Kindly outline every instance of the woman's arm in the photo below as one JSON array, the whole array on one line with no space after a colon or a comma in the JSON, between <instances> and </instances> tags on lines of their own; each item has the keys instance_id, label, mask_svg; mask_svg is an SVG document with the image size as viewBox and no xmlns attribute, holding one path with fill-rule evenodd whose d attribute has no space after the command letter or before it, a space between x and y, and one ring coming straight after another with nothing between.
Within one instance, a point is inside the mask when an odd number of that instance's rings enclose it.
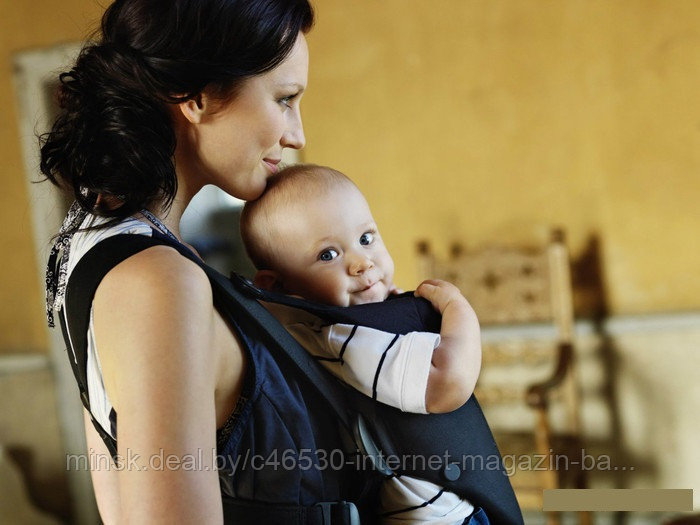
<instances>
[{"instance_id":1,"label":"woman's arm","mask_svg":"<svg viewBox=\"0 0 700 525\"><path fill-rule=\"evenodd\" d=\"M153 247L130 257L107 274L98 288L93 304L94 326L106 389L118 415L117 437L122 466L118 471L119 516L123 523L219 523L223 521L219 484L215 468L216 422L214 397L218 362L212 345L214 312L211 287L204 271L169 247Z\"/></svg>"},{"instance_id":2,"label":"woman's arm","mask_svg":"<svg viewBox=\"0 0 700 525\"><path fill-rule=\"evenodd\" d=\"M464 404L472 394L479 375L481 364L481 348L479 323L475 313L467 301L455 286L445 281L437 280L426 280L417 288L415 295L428 299L442 315L441 332L441 342L433 353L426 394L426 409L432 413L441 413L455 410Z\"/></svg>"}]
</instances>

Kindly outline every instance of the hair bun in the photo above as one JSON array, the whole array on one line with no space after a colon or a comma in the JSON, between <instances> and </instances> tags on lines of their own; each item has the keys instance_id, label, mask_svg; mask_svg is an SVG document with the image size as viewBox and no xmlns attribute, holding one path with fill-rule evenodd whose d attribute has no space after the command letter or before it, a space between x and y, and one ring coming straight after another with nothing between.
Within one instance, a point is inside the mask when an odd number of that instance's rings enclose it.
<instances>
[{"instance_id":1,"label":"hair bun","mask_svg":"<svg viewBox=\"0 0 700 525\"><path fill-rule=\"evenodd\" d=\"M152 94L145 62L134 52L125 52L124 48L110 43L87 45L81 52L73 69L60 75L59 100L63 113L56 121L50 133L52 140L44 142L41 169L49 178L69 174L75 198L87 207L94 203L96 193L119 196L125 204L118 210L97 210L106 215L121 216L135 212L165 194L175 194L175 179L172 161L175 145L175 139L168 112L163 103ZM158 183L164 180L171 180L170 187Z\"/></svg>"}]
</instances>

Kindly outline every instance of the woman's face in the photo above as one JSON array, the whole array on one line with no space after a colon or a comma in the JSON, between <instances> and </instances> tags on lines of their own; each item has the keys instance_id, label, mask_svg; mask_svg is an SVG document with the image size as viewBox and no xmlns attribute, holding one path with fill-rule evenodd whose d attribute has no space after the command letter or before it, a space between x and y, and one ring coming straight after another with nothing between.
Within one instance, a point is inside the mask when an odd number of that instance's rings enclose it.
<instances>
[{"instance_id":1,"label":"woman's face","mask_svg":"<svg viewBox=\"0 0 700 525\"><path fill-rule=\"evenodd\" d=\"M247 79L240 87L233 99L225 103L214 104L206 108L201 120L196 126L192 126L192 143L198 162L197 173L203 177L202 183L216 185L231 195L244 200L252 200L260 196L265 188L267 178L276 173L284 147L300 149L305 143L300 113L300 101L307 84L308 62L308 49L304 35L300 33L295 45L285 61L269 72Z\"/></svg>"}]
</instances>

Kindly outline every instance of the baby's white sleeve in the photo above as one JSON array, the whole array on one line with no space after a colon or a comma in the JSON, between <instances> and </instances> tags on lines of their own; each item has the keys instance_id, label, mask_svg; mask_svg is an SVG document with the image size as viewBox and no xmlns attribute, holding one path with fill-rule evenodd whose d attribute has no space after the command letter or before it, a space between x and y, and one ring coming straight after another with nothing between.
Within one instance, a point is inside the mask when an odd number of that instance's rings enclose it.
<instances>
[{"instance_id":1,"label":"baby's white sleeve","mask_svg":"<svg viewBox=\"0 0 700 525\"><path fill-rule=\"evenodd\" d=\"M412 332L405 335L398 335L366 327L342 324L336 324L322 328L325 357L318 356L318 360L342 380L370 397L406 412L426 413L425 398L433 351L439 344L440 338L439 334L423 332Z\"/></svg>"}]
</instances>

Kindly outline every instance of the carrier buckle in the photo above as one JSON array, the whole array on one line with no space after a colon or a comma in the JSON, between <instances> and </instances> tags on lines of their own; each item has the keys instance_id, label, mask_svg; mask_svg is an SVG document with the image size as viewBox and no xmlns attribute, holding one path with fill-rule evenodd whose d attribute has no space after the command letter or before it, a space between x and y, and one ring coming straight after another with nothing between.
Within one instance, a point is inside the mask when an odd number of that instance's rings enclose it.
<instances>
[{"instance_id":1,"label":"carrier buckle","mask_svg":"<svg viewBox=\"0 0 700 525\"><path fill-rule=\"evenodd\" d=\"M358 510L353 502L341 500L334 502L318 502L313 506L321 509L322 525L360 525L360 519Z\"/></svg>"},{"instance_id":2,"label":"carrier buckle","mask_svg":"<svg viewBox=\"0 0 700 525\"><path fill-rule=\"evenodd\" d=\"M380 448L377 445L373 438L368 425L361 413L357 413L353 430L355 442L359 450L364 456L368 458L373 468L385 477L391 477L395 475L394 471L389 467Z\"/></svg>"}]
</instances>

